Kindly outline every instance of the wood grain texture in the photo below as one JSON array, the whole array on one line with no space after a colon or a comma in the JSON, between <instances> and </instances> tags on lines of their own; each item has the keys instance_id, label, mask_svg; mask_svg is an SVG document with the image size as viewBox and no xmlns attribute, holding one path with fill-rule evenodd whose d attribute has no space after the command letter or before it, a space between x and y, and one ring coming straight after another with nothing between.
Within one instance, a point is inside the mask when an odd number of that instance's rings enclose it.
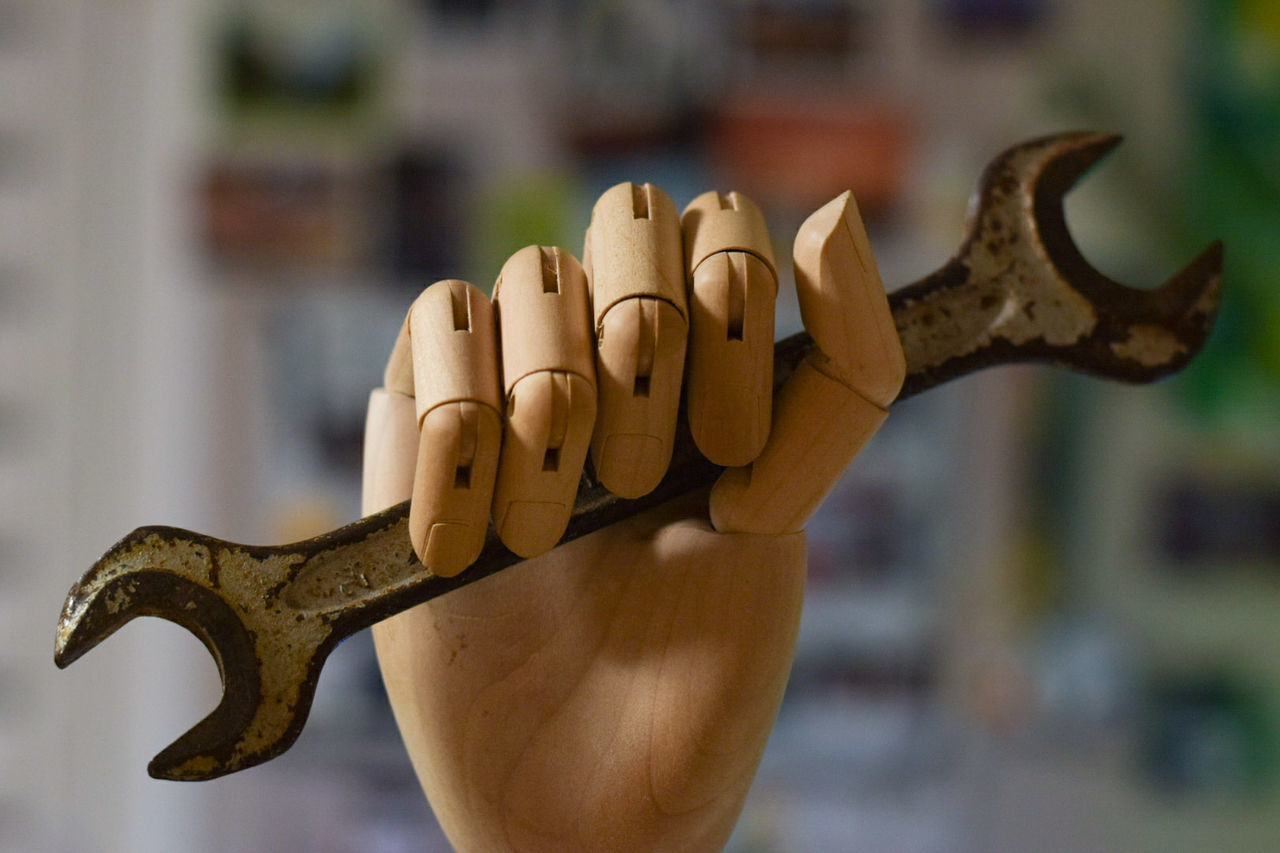
<instances>
[{"instance_id":1,"label":"wood grain texture","mask_svg":"<svg viewBox=\"0 0 1280 853\"><path fill-rule=\"evenodd\" d=\"M783 537L716 534L704 520L704 493L567 544L482 582L389 619L373 628L384 679L419 780L445 833L459 851L713 851L722 849L738 816L777 714L793 653L804 592L804 534Z\"/></svg>"}]
</instances>

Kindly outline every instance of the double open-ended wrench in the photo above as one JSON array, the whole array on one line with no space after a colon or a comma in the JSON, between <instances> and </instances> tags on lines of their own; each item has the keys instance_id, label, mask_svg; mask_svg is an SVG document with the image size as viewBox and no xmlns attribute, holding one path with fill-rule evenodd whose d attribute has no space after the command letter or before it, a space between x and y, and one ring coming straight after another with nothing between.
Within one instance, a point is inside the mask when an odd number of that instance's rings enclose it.
<instances>
[{"instance_id":1,"label":"double open-ended wrench","mask_svg":"<svg viewBox=\"0 0 1280 853\"><path fill-rule=\"evenodd\" d=\"M184 626L202 640L217 662L225 693L215 710L156 756L148 767L152 777L203 781L271 760L292 745L304 725L325 658L341 639L396 613L519 563L491 530L479 561L457 577L436 577L419 562L409 542L407 502L311 540L277 547L239 545L171 527L141 527L112 547L69 591L57 629L54 662L64 668L136 616L157 616ZM1200 350L1213 322L1220 296L1222 246L1216 242L1160 288L1145 291L1124 286L1094 270L1075 247L1064 220L1062 197L1088 168L1120 141L1113 135L1072 132L1014 146L994 159L979 181L962 247L940 270L888 297L909 370L899 400L987 366L1033 360L1120 381L1149 382L1179 370ZM705 460L683 428L667 475L656 490L637 500L618 499L585 476L563 541L580 537L713 482L720 469ZM776 344L774 381L777 388L814 346L802 332Z\"/></svg>"}]
</instances>

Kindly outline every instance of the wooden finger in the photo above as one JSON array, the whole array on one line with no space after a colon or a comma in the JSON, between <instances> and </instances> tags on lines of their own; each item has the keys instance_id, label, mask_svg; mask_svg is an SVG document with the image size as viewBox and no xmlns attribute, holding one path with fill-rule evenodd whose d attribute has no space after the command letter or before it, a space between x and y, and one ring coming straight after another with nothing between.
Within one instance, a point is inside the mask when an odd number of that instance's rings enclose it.
<instances>
[{"instance_id":1,"label":"wooden finger","mask_svg":"<svg viewBox=\"0 0 1280 853\"><path fill-rule=\"evenodd\" d=\"M596 359L599 407L591 451L597 476L606 487L622 497L638 497L652 490L665 473L671 457L683 375L687 333L686 303L679 217L670 199L657 186L622 183L608 190L596 203L587 235L586 273L590 284L597 350Z\"/></svg>"},{"instance_id":2,"label":"wooden finger","mask_svg":"<svg viewBox=\"0 0 1280 853\"><path fill-rule=\"evenodd\" d=\"M801 227L795 242L796 285L803 319L818 348L788 380L775 399L772 430L763 451L751 465L728 469L712 489L709 508L713 525L722 532L786 533L800 530L844 470L887 416L887 409L905 377L905 361L876 266L852 194L846 193L814 213Z\"/></svg>"},{"instance_id":3,"label":"wooden finger","mask_svg":"<svg viewBox=\"0 0 1280 853\"><path fill-rule=\"evenodd\" d=\"M418 432L414 397L386 388L378 388L371 392L367 411L362 472L362 515L369 515L409 499L412 495L414 469L418 445Z\"/></svg>"},{"instance_id":4,"label":"wooden finger","mask_svg":"<svg viewBox=\"0 0 1280 853\"><path fill-rule=\"evenodd\" d=\"M408 315L400 328L390 356L384 371L383 385L386 389L412 398L415 393L412 352L409 337L409 328Z\"/></svg>"},{"instance_id":5,"label":"wooden finger","mask_svg":"<svg viewBox=\"0 0 1280 853\"><path fill-rule=\"evenodd\" d=\"M681 217L689 281L689 334L687 376L687 410L692 435L701 452L714 463L727 466L742 466L757 457L769 435L771 416L774 320L777 285L772 249L762 213L755 204L741 194L708 192L693 200Z\"/></svg>"},{"instance_id":6,"label":"wooden finger","mask_svg":"<svg viewBox=\"0 0 1280 853\"><path fill-rule=\"evenodd\" d=\"M434 283L413 303L407 322L419 435L409 527L414 549L424 564L436 574L452 577L479 557L486 534L501 443L501 418L493 308L482 292L466 282L451 280Z\"/></svg>"},{"instance_id":7,"label":"wooden finger","mask_svg":"<svg viewBox=\"0 0 1280 853\"><path fill-rule=\"evenodd\" d=\"M506 423L493 502L493 521L505 546L521 557L531 557L555 547L567 526L594 426L596 410L595 373L589 300L584 271L574 256L559 249L530 246L513 255L504 266L493 294L500 334L506 408Z\"/></svg>"}]
</instances>

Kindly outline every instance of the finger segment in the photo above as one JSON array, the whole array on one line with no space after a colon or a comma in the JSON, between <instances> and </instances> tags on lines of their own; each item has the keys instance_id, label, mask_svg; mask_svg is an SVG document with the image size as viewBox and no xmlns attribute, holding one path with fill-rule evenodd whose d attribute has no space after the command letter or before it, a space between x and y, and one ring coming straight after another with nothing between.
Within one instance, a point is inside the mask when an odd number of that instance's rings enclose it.
<instances>
[{"instance_id":1,"label":"finger segment","mask_svg":"<svg viewBox=\"0 0 1280 853\"><path fill-rule=\"evenodd\" d=\"M419 420L423 419L431 408L450 401L474 401L499 410L501 396L499 391L495 326L492 306L485 294L469 283L457 280L446 280L435 283L425 290L412 305L406 322L412 362L413 391ZM397 361L394 351L388 374Z\"/></svg>"},{"instance_id":2,"label":"finger segment","mask_svg":"<svg viewBox=\"0 0 1280 853\"><path fill-rule=\"evenodd\" d=\"M568 523L594 425L596 411L595 374L591 324L585 274L574 257L558 249L528 247L512 256L504 266L494 296L499 322L506 403L506 427L493 503L493 521L503 543L518 556L531 557L549 550L559 541Z\"/></svg>"},{"instance_id":3,"label":"finger segment","mask_svg":"<svg viewBox=\"0 0 1280 853\"><path fill-rule=\"evenodd\" d=\"M802 528L844 470L887 417L887 412L823 373L807 362L802 362L780 391L774 409L771 434L760 456L749 465L727 469L714 486L710 496L710 518L715 529L723 533L736 532L779 534L798 532Z\"/></svg>"},{"instance_id":4,"label":"finger segment","mask_svg":"<svg viewBox=\"0 0 1280 853\"><path fill-rule=\"evenodd\" d=\"M401 326L384 372L383 387L388 390L408 397L412 399L415 393L412 352L409 335L409 322L407 316L405 321Z\"/></svg>"},{"instance_id":5,"label":"finger segment","mask_svg":"<svg viewBox=\"0 0 1280 853\"><path fill-rule=\"evenodd\" d=\"M686 299L679 218L671 200L656 186L622 183L608 190L596 203L587 235L587 274L590 286L597 348L596 359L599 411L591 448L597 476L606 487L622 497L638 497L652 490L665 474L672 452L682 383L687 334Z\"/></svg>"},{"instance_id":6,"label":"finger segment","mask_svg":"<svg viewBox=\"0 0 1280 853\"><path fill-rule=\"evenodd\" d=\"M687 327L684 319L668 302L651 299L633 299L618 304L607 314L598 331L597 359L600 408L591 446L596 475L611 492L626 498L640 497L653 489L665 473L672 454L686 344Z\"/></svg>"},{"instance_id":7,"label":"finger segment","mask_svg":"<svg viewBox=\"0 0 1280 853\"><path fill-rule=\"evenodd\" d=\"M595 203L586 241L591 250L585 268L590 284L594 322L598 328L606 313L619 302L640 297L648 297L668 301L682 317L685 309L684 268L679 216L671 199L656 185L623 183L610 188Z\"/></svg>"},{"instance_id":8,"label":"finger segment","mask_svg":"<svg viewBox=\"0 0 1280 853\"><path fill-rule=\"evenodd\" d=\"M410 517L410 537L422 563L434 573L446 577L456 575L478 558L484 543L503 428L497 412L488 405L466 401L444 403L430 410L421 425Z\"/></svg>"},{"instance_id":9,"label":"finger segment","mask_svg":"<svg viewBox=\"0 0 1280 853\"><path fill-rule=\"evenodd\" d=\"M772 245L763 214L754 202L736 191L725 194L709 191L693 199L682 214L681 222L687 269L694 272L704 260L718 253L730 251L741 251L754 255L762 261L776 278L776 268Z\"/></svg>"},{"instance_id":10,"label":"finger segment","mask_svg":"<svg viewBox=\"0 0 1280 853\"><path fill-rule=\"evenodd\" d=\"M866 232L851 192L845 192L812 214L798 231L794 249L796 288L804 325L822 354L814 364L878 405L886 408L896 397L906 376L905 358Z\"/></svg>"},{"instance_id":11,"label":"finger segment","mask_svg":"<svg viewBox=\"0 0 1280 853\"><path fill-rule=\"evenodd\" d=\"M727 466L745 465L759 454L769 435L771 417L774 319L777 285L772 249L763 216L756 205L741 194L708 192L695 199L684 211L682 225L689 275L688 417L693 438L703 454L714 463Z\"/></svg>"}]
</instances>

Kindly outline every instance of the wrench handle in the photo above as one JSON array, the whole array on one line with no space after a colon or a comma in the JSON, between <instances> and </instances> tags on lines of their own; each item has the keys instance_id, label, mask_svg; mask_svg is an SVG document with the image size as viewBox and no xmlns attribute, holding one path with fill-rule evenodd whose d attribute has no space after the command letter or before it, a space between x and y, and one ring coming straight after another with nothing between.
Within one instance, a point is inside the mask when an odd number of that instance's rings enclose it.
<instances>
[{"instance_id":1,"label":"wrench handle","mask_svg":"<svg viewBox=\"0 0 1280 853\"><path fill-rule=\"evenodd\" d=\"M285 607L322 618L338 637L352 634L408 608L501 571L522 560L504 546L491 527L479 559L463 572L450 578L434 575L421 564L411 547L408 532L408 500L313 539L283 547L306 558L294 567L290 582L276 593ZM705 459L697 449L682 413L667 474L653 491L635 500L615 497L596 480L591 469L584 472L562 544L712 484L722 469ZM775 344L774 387L779 387L814 346L811 337L802 331Z\"/></svg>"},{"instance_id":2,"label":"wrench handle","mask_svg":"<svg viewBox=\"0 0 1280 853\"><path fill-rule=\"evenodd\" d=\"M410 503L406 501L309 541L286 546L287 550L306 553L306 559L298 564L289 583L278 593L284 605L304 614L319 616L339 638L352 634L408 608L494 574L522 560L504 547L491 527L480 557L468 569L453 577L436 576L423 566L410 547L407 523ZM682 412L668 473L654 490L639 499L618 498L598 483L589 469L584 473L562 544L713 484L721 470L698 452ZM954 261L918 283L889 295L890 307L901 339L917 344L906 348L908 372L897 401L903 400L950 379L993 364L1026 360L1026 354L1015 349L1002 349L986 359L980 351L939 368L923 351L920 327L931 324L919 307L924 296L930 296L929 304L946 303L969 282L968 270ZM775 343L774 390L778 389L815 346L807 332L799 332Z\"/></svg>"}]
</instances>

